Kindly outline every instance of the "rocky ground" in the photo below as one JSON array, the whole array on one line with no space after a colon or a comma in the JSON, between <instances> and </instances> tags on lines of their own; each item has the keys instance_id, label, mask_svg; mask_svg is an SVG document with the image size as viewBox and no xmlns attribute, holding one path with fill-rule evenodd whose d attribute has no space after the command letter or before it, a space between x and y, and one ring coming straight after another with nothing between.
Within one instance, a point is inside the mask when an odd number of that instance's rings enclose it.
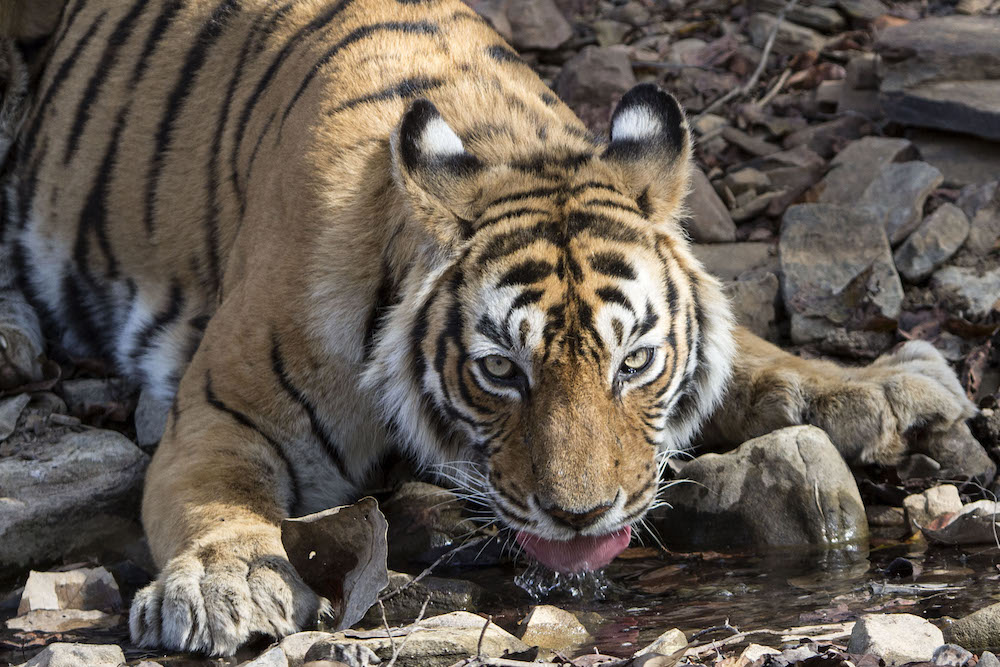
<instances>
[{"instance_id":1,"label":"rocky ground","mask_svg":"<svg viewBox=\"0 0 1000 667\"><path fill-rule=\"evenodd\" d=\"M547 591L553 581L521 571L518 589L504 545L480 533L451 493L391 471L375 494L389 522L388 564L398 571L372 573L341 613L362 615L385 580L384 621L376 605L351 631L300 633L274 646L259 645L228 661L140 652L128 644L124 621L129 599L153 573L136 516L142 476L166 413L94 361L59 357L44 363L46 381L25 386L15 377L0 377L0 621L0 663L59 666L240 664L249 665L520 665L540 660L549 664L665 666L686 662L731 667L935 664L940 667L1000 667L1000 606L997 602L1000 432L1000 1L766 0L470 0L595 131L605 131L612 104L636 82L657 81L684 103L697 139L697 162L687 229L704 264L726 282L741 321L756 332L802 355L863 364L905 340L929 340L951 361L982 414L944 437L913 433L912 452L894 469L848 470L821 430L799 426L756 439L727 454L702 456L677 466L673 473L718 491L707 496L680 484L652 523L672 553L652 546L630 548L602 581L561 581L561 590L581 589L604 603L549 595L563 607L533 606L527 592ZM797 577L753 556L796 547ZM747 458L783 474L746 480ZM413 578L437 560L435 575Z\"/></svg>"}]
</instances>

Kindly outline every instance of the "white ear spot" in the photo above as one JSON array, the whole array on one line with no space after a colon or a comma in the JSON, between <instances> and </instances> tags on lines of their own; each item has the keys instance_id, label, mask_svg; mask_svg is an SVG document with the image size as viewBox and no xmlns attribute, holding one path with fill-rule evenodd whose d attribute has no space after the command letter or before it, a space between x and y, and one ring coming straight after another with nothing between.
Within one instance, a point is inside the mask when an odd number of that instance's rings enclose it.
<instances>
[{"instance_id":1,"label":"white ear spot","mask_svg":"<svg viewBox=\"0 0 1000 667\"><path fill-rule=\"evenodd\" d=\"M651 139L662 131L661 124L650 108L644 105L637 105L621 110L615 117L611 131L611 141Z\"/></svg>"},{"instance_id":2,"label":"white ear spot","mask_svg":"<svg viewBox=\"0 0 1000 667\"><path fill-rule=\"evenodd\" d=\"M459 155L464 153L464 147L460 138L441 117L436 117L426 123L420 138L420 152L429 156L438 156Z\"/></svg>"}]
</instances>

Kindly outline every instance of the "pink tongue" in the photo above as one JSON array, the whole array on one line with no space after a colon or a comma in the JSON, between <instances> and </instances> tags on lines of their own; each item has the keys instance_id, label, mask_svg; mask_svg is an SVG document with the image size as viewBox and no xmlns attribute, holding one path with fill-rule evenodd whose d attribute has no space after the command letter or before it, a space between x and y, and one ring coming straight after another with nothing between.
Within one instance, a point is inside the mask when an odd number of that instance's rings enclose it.
<instances>
[{"instance_id":1,"label":"pink tongue","mask_svg":"<svg viewBox=\"0 0 1000 667\"><path fill-rule=\"evenodd\" d=\"M597 537L580 537L565 541L547 540L520 530L516 535L516 539L526 552L542 564L557 572L572 573L599 569L609 563L629 545L631 533L631 527L627 526L617 532Z\"/></svg>"}]
</instances>

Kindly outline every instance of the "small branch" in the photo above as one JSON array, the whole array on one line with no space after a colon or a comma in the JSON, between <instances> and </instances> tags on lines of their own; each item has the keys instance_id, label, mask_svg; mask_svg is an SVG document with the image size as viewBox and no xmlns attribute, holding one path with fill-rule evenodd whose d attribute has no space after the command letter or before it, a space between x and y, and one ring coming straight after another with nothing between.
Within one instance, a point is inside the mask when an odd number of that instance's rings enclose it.
<instances>
[{"instance_id":1,"label":"small branch","mask_svg":"<svg viewBox=\"0 0 1000 667\"><path fill-rule=\"evenodd\" d=\"M416 584L431 573L434 569L447 559L451 557L455 554L471 546L479 544L493 537L494 536L487 535L474 540L470 540L447 551L440 556L432 563L415 577L398 588L388 593L379 596L378 600L380 603L388 600L410 587Z\"/></svg>"},{"instance_id":2,"label":"small branch","mask_svg":"<svg viewBox=\"0 0 1000 667\"><path fill-rule=\"evenodd\" d=\"M481 659L483 655L482 651L482 647L485 635L489 627L492 622L492 616L490 615L487 619L481 631L477 644L477 657Z\"/></svg>"},{"instance_id":3,"label":"small branch","mask_svg":"<svg viewBox=\"0 0 1000 667\"><path fill-rule=\"evenodd\" d=\"M392 657L385 667L394 667L397 659L405 646L411 635L417 631L416 627L423 618L430 600L430 594L425 599L419 612L412 626L412 629L405 635L397 648L394 642L392 642ZM392 641L392 633L389 631L390 641ZM384 608L383 604L383 620L385 623ZM381 600L379 605L382 605Z\"/></svg>"},{"instance_id":4,"label":"small branch","mask_svg":"<svg viewBox=\"0 0 1000 667\"><path fill-rule=\"evenodd\" d=\"M728 618L725 623L721 625L711 627L700 631L696 633L690 638L689 642L693 642L697 639L701 637L715 632L728 631L732 635L740 634L740 631L735 627L730 624Z\"/></svg>"},{"instance_id":5,"label":"small branch","mask_svg":"<svg viewBox=\"0 0 1000 667\"><path fill-rule=\"evenodd\" d=\"M698 115L695 120L699 119L717 109L733 98L747 94L756 84L766 66L768 57L773 47L778 32L784 20L786 13L797 5L799 0L789 0L777 14L775 23L770 32L763 48L760 60L756 68L746 83L729 91L713 102Z\"/></svg>"},{"instance_id":6,"label":"small branch","mask_svg":"<svg viewBox=\"0 0 1000 667\"><path fill-rule=\"evenodd\" d=\"M777 83L759 100L753 103L756 107L762 108L769 104L773 99L781 90L787 82L791 74L791 68L786 68L779 77Z\"/></svg>"},{"instance_id":7,"label":"small branch","mask_svg":"<svg viewBox=\"0 0 1000 667\"><path fill-rule=\"evenodd\" d=\"M393 657L394 660L397 652L393 634L387 621L384 604L381 600L377 600L380 608L383 625L389 638Z\"/></svg>"}]
</instances>

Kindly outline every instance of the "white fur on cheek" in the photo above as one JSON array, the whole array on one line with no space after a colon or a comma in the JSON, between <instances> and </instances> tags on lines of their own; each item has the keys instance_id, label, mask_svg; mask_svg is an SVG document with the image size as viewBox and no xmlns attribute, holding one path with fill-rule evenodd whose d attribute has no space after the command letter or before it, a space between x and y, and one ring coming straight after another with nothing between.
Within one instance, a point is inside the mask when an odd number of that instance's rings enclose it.
<instances>
[{"instance_id":1,"label":"white fur on cheek","mask_svg":"<svg viewBox=\"0 0 1000 667\"><path fill-rule=\"evenodd\" d=\"M461 154L465 151L461 140L442 118L438 117L429 121L421 134L420 143L421 152L428 155L439 156Z\"/></svg>"},{"instance_id":2,"label":"white fur on cheek","mask_svg":"<svg viewBox=\"0 0 1000 667\"><path fill-rule=\"evenodd\" d=\"M612 141L649 139L662 131L661 124L648 107L644 106L635 106L622 110L615 119L611 131Z\"/></svg>"}]
</instances>

